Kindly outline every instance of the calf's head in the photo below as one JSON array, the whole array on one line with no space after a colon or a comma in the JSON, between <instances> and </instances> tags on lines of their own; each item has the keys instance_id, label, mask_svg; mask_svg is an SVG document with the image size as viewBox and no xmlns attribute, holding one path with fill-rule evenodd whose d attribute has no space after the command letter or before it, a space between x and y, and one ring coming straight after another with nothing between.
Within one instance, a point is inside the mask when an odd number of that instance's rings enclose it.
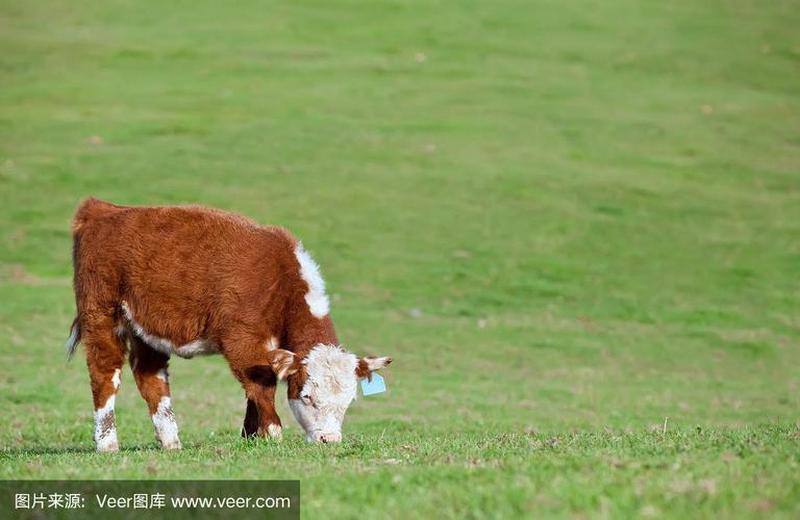
<instances>
[{"instance_id":1,"label":"calf's head","mask_svg":"<svg viewBox=\"0 0 800 520\"><path fill-rule=\"evenodd\" d=\"M288 351L280 349L274 351L272 358L272 367L279 379L287 379L289 404L296 419L305 431L307 442L341 442L341 430L345 412L357 394L357 383L360 378L369 377L371 373L391 363L392 359L388 357L368 357L360 358L338 346L320 344L311 349L305 357L301 358Z\"/></svg>"}]
</instances>

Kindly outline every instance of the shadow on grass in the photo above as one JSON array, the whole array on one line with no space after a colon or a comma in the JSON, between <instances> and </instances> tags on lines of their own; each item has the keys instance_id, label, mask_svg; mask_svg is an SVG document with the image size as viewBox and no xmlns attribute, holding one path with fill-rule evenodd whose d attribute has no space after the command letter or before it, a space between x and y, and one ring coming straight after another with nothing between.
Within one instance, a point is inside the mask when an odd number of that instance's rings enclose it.
<instances>
[{"instance_id":1,"label":"shadow on grass","mask_svg":"<svg viewBox=\"0 0 800 520\"><path fill-rule=\"evenodd\" d=\"M4 448L0 448L0 457L10 458L22 456L41 455L85 454L94 454L98 452L92 447L80 447L76 446L54 447L46 447L41 447L19 448L16 449ZM114 455L120 453L157 452L162 450L153 445L138 445L134 446L121 447L119 451L110 453L107 455Z\"/></svg>"}]
</instances>

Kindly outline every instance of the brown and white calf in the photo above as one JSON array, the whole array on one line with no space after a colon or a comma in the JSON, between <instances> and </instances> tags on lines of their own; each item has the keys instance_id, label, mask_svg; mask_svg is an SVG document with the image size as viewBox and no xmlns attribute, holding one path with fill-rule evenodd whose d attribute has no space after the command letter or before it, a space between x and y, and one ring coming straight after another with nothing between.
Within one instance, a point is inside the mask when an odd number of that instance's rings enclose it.
<instances>
[{"instance_id":1,"label":"brown and white calf","mask_svg":"<svg viewBox=\"0 0 800 520\"><path fill-rule=\"evenodd\" d=\"M137 385L148 406L158 439L164 448L181 448L178 430L171 404L167 368L171 354L186 358L204 354L222 354L245 390L247 405L242 434L280 438L282 429L274 404L277 380L287 379L289 403L309 442L339 442L345 411L356 396L357 380L390 363L390 357L357 357L340 346L329 312L329 302L318 265L291 234L282 228L260 226L242 216L202 207L122 207L91 198L82 203L73 220L74 285L77 313L66 348L71 356L79 342L85 346L95 410L95 441L98 452L118 450L114 405L126 353Z\"/></svg>"}]
</instances>

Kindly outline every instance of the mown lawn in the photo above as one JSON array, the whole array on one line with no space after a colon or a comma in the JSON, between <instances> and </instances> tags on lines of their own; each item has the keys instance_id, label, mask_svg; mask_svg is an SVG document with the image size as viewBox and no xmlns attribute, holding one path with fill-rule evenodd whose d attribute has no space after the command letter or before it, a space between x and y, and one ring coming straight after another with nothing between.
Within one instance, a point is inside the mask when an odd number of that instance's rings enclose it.
<instances>
[{"instance_id":1,"label":"mown lawn","mask_svg":"<svg viewBox=\"0 0 800 520\"><path fill-rule=\"evenodd\" d=\"M287 2L0 2L0 447L0 478L300 478L304 517L410 518L556 517L799 517L800 505L800 11L794 1L443 1L301 1ZM172 362L172 391L185 448L180 454L156 451L150 420L129 373L124 373L116 411L122 452L113 456L93 454L91 397L82 355L67 365L61 348L73 316L69 219L79 201L90 194L124 204L204 203L291 228L321 263L332 297L334 319L345 345L360 353L393 355L386 395L358 399L349 413L342 446L305 445L282 397L285 442L244 442L237 436L245 407L242 393L221 358Z\"/></svg>"}]
</instances>

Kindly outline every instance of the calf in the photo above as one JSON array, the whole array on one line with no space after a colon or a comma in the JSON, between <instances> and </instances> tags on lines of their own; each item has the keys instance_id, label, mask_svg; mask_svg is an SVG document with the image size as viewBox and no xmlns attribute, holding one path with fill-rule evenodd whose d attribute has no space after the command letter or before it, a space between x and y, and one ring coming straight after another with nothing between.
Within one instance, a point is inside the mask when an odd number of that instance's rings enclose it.
<instances>
[{"instance_id":1,"label":"calf","mask_svg":"<svg viewBox=\"0 0 800 520\"><path fill-rule=\"evenodd\" d=\"M71 357L80 341L85 347L95 411L94 438L98 452L119 450L113 409L126 353L137 385L149 408L157 438L164 449L181 448L176 420L171 404L167 366L171 355L187 358L208 354L222 354L244 389L247 404L242 435L281 438L282 426L274 405L277 380L287 379L289 405L310 442L340 442L344 413L356 396L356 381L391 363L390 357L357 357L340 346L329 312L329 302L318 266L297 240L283 228L258 225L242 216L202 207L123 207L91 198L81 204L73 220L74 287L77 312L66 347Z\"/></svg>"}]
</instances>

